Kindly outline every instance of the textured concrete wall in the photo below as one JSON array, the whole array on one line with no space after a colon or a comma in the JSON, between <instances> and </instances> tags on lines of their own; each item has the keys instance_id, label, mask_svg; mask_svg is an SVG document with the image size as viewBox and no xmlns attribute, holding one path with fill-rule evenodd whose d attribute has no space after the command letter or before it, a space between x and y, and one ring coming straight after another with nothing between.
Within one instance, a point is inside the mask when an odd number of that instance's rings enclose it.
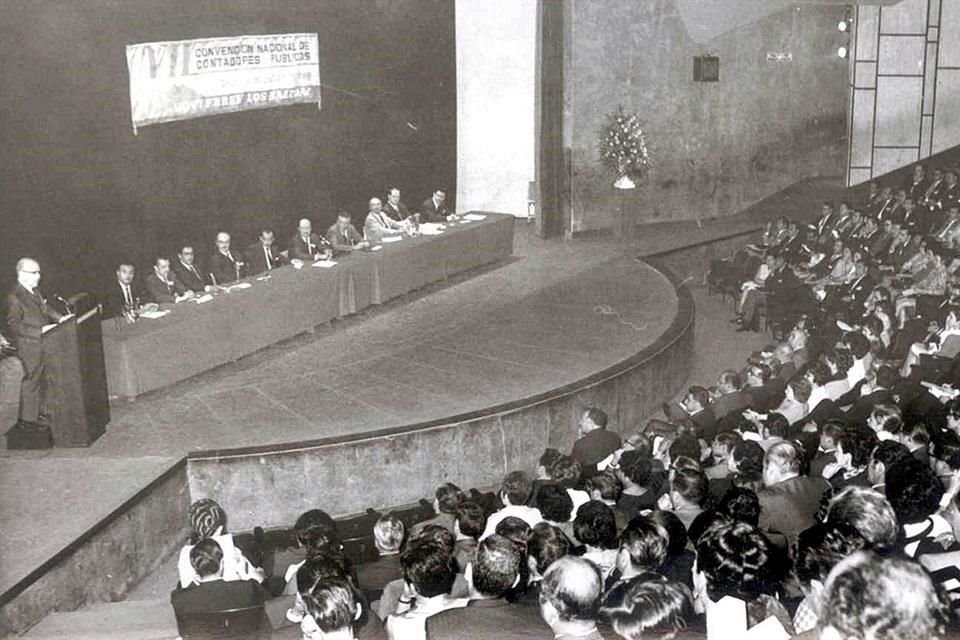
<instances>
[{"instance_id":1,"label":"textured concrete wall","mask_svg":"<svg viewBox=\"0 0 960 640\"><path fill-rule=\"evenodd\" d=\"M807 176L844 174L847 64L836 55L838 31L835 25L845 12L842 6L813 6L791 7L698 45L690 37L675 0L572 0L570 67L564 80L572 151L572 197L571 228L575 231L610 227L619 203L612 184L614 178L600 169L596 142L605 116L620 105L641 115L657 162L646 184L632 194L637 202L631 208L636 222L729 215ZM706 54L720 56L720 82L693 83L693 56ZM767 52L791 53L793 61L767 62Z\"/></svg>"}]
</instances>

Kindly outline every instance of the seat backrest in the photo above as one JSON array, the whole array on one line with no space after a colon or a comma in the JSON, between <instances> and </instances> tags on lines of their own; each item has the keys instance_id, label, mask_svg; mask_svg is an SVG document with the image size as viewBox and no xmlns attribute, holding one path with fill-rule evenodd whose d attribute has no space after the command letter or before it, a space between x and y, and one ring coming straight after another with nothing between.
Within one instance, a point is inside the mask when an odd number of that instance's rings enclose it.
<instances>
[{"instance_id":1,"label":"seat backrest","mask_svg":"<svg viewBox=\"0 0 960 640\"><path fill-rule=\"evenodd\" d=\"M193 612L182 614L175 611L179 636L185 640L265 639L270 637L270 625L265 612L264 605L260 605L228 610Z\"/></svg>"}]
</instances>

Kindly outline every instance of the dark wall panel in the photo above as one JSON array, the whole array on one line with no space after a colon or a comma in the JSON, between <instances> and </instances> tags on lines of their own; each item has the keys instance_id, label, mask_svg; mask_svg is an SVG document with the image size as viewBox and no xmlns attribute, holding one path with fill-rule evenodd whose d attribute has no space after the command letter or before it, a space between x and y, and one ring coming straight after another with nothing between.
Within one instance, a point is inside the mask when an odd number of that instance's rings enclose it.
<instances>
[{"instance_id":1,"label":"dark wall panel","mask_svg":"<svg viewBox=\"0 0 960 640\"><path fill-rule=\"evenodd\" d=\"M340 207L362 217L368 197L381 194L388 184L399 184L409 205L419 204L437 184L455 194L456 148L456 106L454 9L453 0L76 0L3 0L0 11L0 286L11 285L15 257L30 254L43 260L47 291L96 290L111 278L116 259L130 254L143 269L158 252L169 253L185 238L208 252L216 229L233 231L236 244L249 245L262 225L272 225L283 243L293 234L297 218L308 215L324 229ZM210 117L141 128L136 137L131 129L125 45L138 42L283 32L318 32L320 44L323 109L302 105Z\"/></svg>"}]
</instances>

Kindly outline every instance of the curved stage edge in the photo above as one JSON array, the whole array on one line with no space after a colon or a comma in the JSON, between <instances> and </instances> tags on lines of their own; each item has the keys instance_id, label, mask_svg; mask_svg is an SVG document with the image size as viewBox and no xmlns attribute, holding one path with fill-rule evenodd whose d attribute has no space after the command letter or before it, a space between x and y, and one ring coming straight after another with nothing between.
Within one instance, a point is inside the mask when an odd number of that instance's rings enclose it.
<instances>
[{"instance_id":1,"label":"curved stage edge","mask_svg":"<svg viewBox=\"0 0 960 640\"><path fill-rule=\"evenodd\" d=\"M677 297L677 311L667 330L641 351L586 377L553 390L463 414L388 429L274 445L200 451L187 455L187 475L192 498L215 497L231 515L231 526L237 530L255 526L286 527L303 511L321 504L329 513L342 515L356 512L361 507L383 508L409 503L431 495L437 485L451 480L464 487L494 486L512 469L533 469L546 446L568 451L575 440L579 418L584 406L602 406L625 435L685 385L693 353L695 313L692 295L669 269L648 264L671 282ZM362 468L363 474L349 473Z\"/></svg>"}]
</instances>

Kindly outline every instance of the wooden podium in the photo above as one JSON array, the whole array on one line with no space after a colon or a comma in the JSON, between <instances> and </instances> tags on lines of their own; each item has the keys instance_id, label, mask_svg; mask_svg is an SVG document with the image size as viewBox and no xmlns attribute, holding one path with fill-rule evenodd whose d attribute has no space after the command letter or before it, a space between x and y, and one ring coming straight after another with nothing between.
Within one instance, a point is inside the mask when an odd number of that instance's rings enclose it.
<instances>
[{"instance_id":1,"label":"wooden podium","mask_svg":"<svg viewBox=\"0 0 960 640\"><path fill-rule=\"evenodd\" d=\"M54 445L60 447L88 447L104 433L110 416L102 342L101 311L89 295L81 295L72 300L77 315L51 328L43 334L44 347L47 354L51 383L47 398L47 407L51 417L50 424Z\"/></svg>"}]
</instances>

